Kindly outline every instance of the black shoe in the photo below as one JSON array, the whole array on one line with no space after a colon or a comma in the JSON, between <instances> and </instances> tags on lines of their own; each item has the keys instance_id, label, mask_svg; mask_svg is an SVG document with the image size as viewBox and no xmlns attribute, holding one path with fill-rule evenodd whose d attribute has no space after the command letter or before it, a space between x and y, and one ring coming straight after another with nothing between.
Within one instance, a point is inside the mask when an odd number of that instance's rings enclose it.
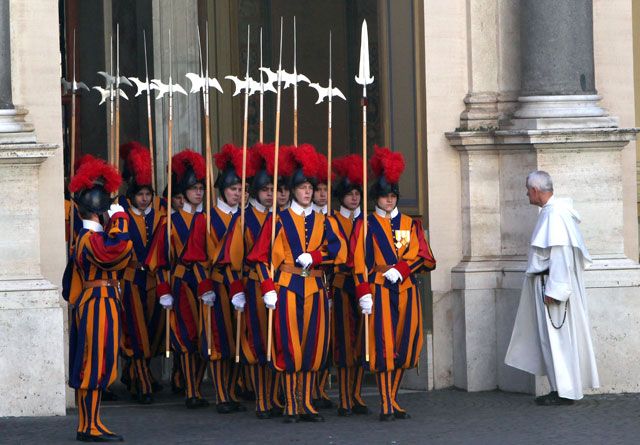
<instances>
[{"instance_id":1,"label":"black shoe","mask_svg":"<svg viewBox=\"0 0 640 445\"><path fill-rule=\"evenodd\" d=\"M216 409L218 413L223 414L227 414L231 413L235 411L235 408L231 402L223 402L216 404Z\"/></svg>"},{"instance_id":2,"label":"black shoe","mask_svg":"<svg viewBox=\"0 0 640 445\"><path fill-rule=\"evenodd\" d=\"M270 411L256 411L256 417L259 419L264 420L269 419L272 417Z\"/></svg>"},{"instance_id":3,"label":"black shoe","mask_svg":"<svg viewBox=\"0 0 640 445\"><path fill-rule=\"evenodd\" d=\"M108 389L102 391L101 401L117 401L118 397L115 393Z\"/></svg>"},{"instance_id":4,"label":"black shoe","mask_svg":"<svg viewBox=\"0 0 640 445\"><path fill-rule=\"evenodd\" d=\"M153 382L152 385L152 391L155 393L163 391L164 388L163 385L158 382Z\"/></svg>"},{"instance_id":5,"label":"black shoe","mask_svg":"<svg viewBox=\"0 0 640 445\"><path fill-rule=\"evenodd\" d=\"M179 386L175 384L176 383L172 381L171 384L171 389L173 394L184 394L184 387ZM154 390L155 392L155 389Z\"/></svg>"},{"instance_id":6,"label":"black shoe","mask_svg":"<svg viewBox=\"0 0 640 445\"><path fill-rule=\"evenodd\" d=\"M236 412L246 412L247 410L247 408L239 402L237 401L232 401L234 402L230 402L233 406L233 410Z\"/></svg>"},{"instance_id":7,"label":"black shoe","mask_svg":"<svg viewBox=\"0 0 640 445\"><path fill-rule=\"evenodd\" d=\"M574 405L574 400L560 397L559 396L557 391L553 391L548 394L544 396L540 396L535 398L534 400L537 405L544 406L551 406L570 405Z\"/></svg>"},{"instance_id":8,"label":"black shoe","mask_svg":"<svg viewBox=\"0 0 640 445\"><path fill-rule=\"evenodd\" d=\"M140 394L137 399L139 403L144 405L148 405L153 403L153 399L152 394Z\"/></svg>"},{"instance_id":9,"label":"black shoe","mask_svg":"<svg viewBox=\"0 0 640 445\"><path fill-rule=\"evenodd\" d=\"M209 406L209 402L205 399L201 398L193 397L185 400L185 404L188 409L195 409L204 408Z\"/></svg>"},{"instance_id":10,"label":"black shoe","mask_svg":"<svg viewBox=\"0 0 640 445\"><path fill-rule=\"evenodd\" d=\"M379 419L379 420L384 422L389 421L394 421L395 419L394 414L392 413L388 414L380 414Z\"/></svg>"},{"instance_id":11,"label":"black shoe","mask_svg":"<svg viewBox=\"0 0 640 445\"><path fill-rule=\"evenodd\" d=\"M401 420L409 419L412 417L405 411L395 411L394 413L394 417L397 419L403 419Z\"/></svg>"},{"instance_id":12,"label":"black shoe","mask_svg":"<svg viewBox=\"0 0 640 445\"><path fill-rule=\"evenodd\" d=\"M282 417L283 415L283 408L277 407L272 407L270 411L270 416L273 417Z\"/></svg>"},{"instance_id":13,"label":"black shoe","mask_svg":"<svg viewBox=\"0 0 640 445\"><path fill-rule=\"evenodd\" d=\"M300 421L309 422L324 422L325 420L323 416L319 414L301 414L299 417Z\"/></svg>"},{"instance_id":14,"label":"black shoe","mask_svg":"<svg viewBox=\"0 0 640 445\"><path fill-rule=\"evenodd\" d=\"M338 416L343 417L349 417L353 414L351 410L346 408L339 407L337 410L337 412Z\"/></svg>"},{"instance_id":15,"label":"black shoe","mask_svg":"<svg viewBox=\"0 0 640 445\"><path fill-rule=\"evenodd\" d=\"M366 415L371 414L371 411L366 405L354 404L352 408L352 412L355 414L360 415Z\"/></svg>"},{"instance_id":16,"label":"black shoe","mask_svg":"<svg viewBox=\"0 0 640 445\"><path fill-rule=\"evenodd\" d=\"M283 418L283 422L286 423L296 423L300 420L299 419L297 415L284 415Z\"/></svg>"},{"instance_id":17,"label":"black shoe","mask_svg":"<svg viewBox=\"0 0 640 445\"><path fill-rule=\"evenodd\" d=\"M323 398L313 399L313 406L317 409L329 409L333 408L333 404L331 400Z\"/></svg>"},{"instance_id":18,"label":"black shoe","mask_svg":"<svg viewBox=\"0 0 640 445\"><path fill-rule=\"evenodd\" d=\"M124 440L122 436L115 434L92 435L85 433L77 432L76 439L77 441L88 442L123 442Z\"/></svg>"}]
</instances>

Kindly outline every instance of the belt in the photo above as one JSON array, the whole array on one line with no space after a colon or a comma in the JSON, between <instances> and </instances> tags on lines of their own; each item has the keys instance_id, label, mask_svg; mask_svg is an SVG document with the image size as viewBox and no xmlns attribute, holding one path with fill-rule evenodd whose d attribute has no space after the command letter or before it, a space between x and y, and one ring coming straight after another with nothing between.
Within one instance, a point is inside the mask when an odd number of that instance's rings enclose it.
<instances>
[{"instance_id":1,"label":"belt","mask_svg":"<svg viewBox=\"0 0 640 445\"><path fill-rule=\"evenodd\" d=\"M83 282L83 290L94 288L105 287L112 287L116 290L116 294L119 294L120 284L118 280L112 279L105 280L88 280Z\"/></svg>"},{"instance_id":2,"label":"belt","mask_svg":"<svg viewBox=\"0 0 640 445\"><path fill-rule=\"evenodd\" d=\"M280 271L297 275L304 277L312 277L319 278L323 277L324 273L322 270L314 269L305 269L287 264L281 264L279 268Z\"/></svg>"},{"instance_id":3,"label":"belt","mask_svg":"<svg viewBox=\"0 0 640 445\"><path fill-rule=\"evenodd\" d=\"M376 266L374 267L374 271L380 273L385 273L389 270L395 266L385 265L381 265L383 266Z\"/></svg>"}]
</instances>

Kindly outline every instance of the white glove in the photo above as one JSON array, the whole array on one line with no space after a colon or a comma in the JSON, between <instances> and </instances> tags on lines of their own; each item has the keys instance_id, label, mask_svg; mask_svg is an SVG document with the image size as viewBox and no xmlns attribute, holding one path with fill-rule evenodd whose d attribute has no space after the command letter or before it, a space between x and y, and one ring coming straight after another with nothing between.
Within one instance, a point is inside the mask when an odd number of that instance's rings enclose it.
<instances>
[{"instance_id":1,"label":"white glove","mask_svg":"<svg viewBox=\"0 0 640 445\"><path fill-rule=\"evenodd\" d=\"M124 208L123 207L119 205L114 203L113 205L112 203L108 211L108 215L110 218L116 213L120 212L124 212Z\"/></svg>"},{"instance_id":2,"label":"white glove","mask_svg":"<svg viewBox=\"0 0 640 445\"><path fill-rule=\"evenodd\" d=\"M215 302L216 298L216 295L214 291L207 291L200 297L205 305L209 306L213 306Z\"/></svg>"},{"instance_id":3,"label":"white glove","mask_svg":"<svg viewBox=\"0 0 640 445\"><path fill-rule=\"evenodd\" d=\"M386 279L393 284L394 284L399 281L402 282L403 280L402 276L399 271L395 268L391 268L388 270L383 274Z\"/></svg>"},{"instance_id":4,"label":"white glove","mask_svg":"<svg viewBox=\"0 0 640 445\"><path fill-rule=\"evenodd\" d=\"M310 267L312 265L313 261L311 254L307 253L303 253L297 258L296 262L301 265L305 269Z\"/></svg>"},{"instance_id":5,"label":"white glove","mask_svg":"<svg viewBox=\"0 0 640 445\"><path fill-rule=\"evenodd\" d=\"M246 302L246 300L244 292L238 292L232 297L231 301L233 305L237 311L243 312Z\"/></svg>"},{"instance_id":6,"label":"white glove","mask_svg":"<svg viewBox=\"0 0 640 445\"><path fill-rule=\"evenodd\" d=\"M359 305L361 309L363 314L371 314L373 305L372 296L371 294L367 294L359 298Z\"/></svg>"},{"instance_id":7,"label":"white glove","mask_svg":"<svg viewBox=\"0 0 640 445\"><path fill-rule=\"evenodd\" d=\"M276 307L277 298L277 294L276 292L272 290L273 291L269 291L263 295L263 301L265 305L268 309L275 309Z\"/></svg>"},{"instance_id":8,"label":"white glove","mask_svg":"<svg viewBox=\"0 0 640 445\"><path fill-rule=\"evenodd\" d=\"M162 295L159 299L159 302L163 308L168 309L170 309L173 305L173 298L171 294L164 294L166 295Z\"/></svg>"}]
</instances>

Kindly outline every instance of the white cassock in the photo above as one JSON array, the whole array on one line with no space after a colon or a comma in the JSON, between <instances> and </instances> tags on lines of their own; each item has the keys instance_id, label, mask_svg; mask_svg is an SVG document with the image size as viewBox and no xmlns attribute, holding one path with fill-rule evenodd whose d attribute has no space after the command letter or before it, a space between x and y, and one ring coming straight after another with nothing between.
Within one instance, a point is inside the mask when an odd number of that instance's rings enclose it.
<instances>
[{"instance_id":1,"label":"white cassock","mask_svg":"<svg viewBox=\"0 0 640 445\"><path fill-rule=\"evenodd\" d=\"M505 359L505 364L538 376L547 375L552 389L558 392L560 397L576 400L583 398L583 388L599 388L599 381L592 343L583 274L585 267L591 260L578 227L580 218L569 202L552 196L541 210L532 236L526 273L511 340ZM549 314L543 300L542 287L543 277L537 274L548 270L548 276L544 277L546 295L562 302L549 305ZM563 320L567 303L565 323Z\"/></svg>"}]
</instances>

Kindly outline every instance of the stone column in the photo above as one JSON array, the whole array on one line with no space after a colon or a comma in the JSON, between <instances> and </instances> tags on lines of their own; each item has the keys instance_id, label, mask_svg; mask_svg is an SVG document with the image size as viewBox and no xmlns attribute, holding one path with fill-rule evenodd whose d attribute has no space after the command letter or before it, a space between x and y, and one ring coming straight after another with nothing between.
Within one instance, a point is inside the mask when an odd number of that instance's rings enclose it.
<instances>
[{"instance_id":1,"label":"stone column","mask_svg":"<svg viewBox=\"0 0 640 445\"><path fill-rule=\"evenodd\" d=\"M522 0L520 13L522 83L519 109L515 113L511 128L543 129L560 128L613 127L618 125L618 118L608 117L606 111L597 105L601 97L597 95L594 73L592 0Z\"/></svg>"},{"instance_id":2,"label":"stone column","mask_svg":"<svg viewBox=\"0 0 640 445\"><path fill-rule=\"evenodd\" d=\"M0 0L0 191L0 295L0 392L2 399L0 406L0 417L19 416L65 415L65 380L63 314L60 304L58 288L43 277L41 269L40 220L39 194L41 190L40 166L47 158L54 156L58 147L50 144L36 144L32 125L25 122L26 108L14 107L12 101L10 27L9 0Z\"/></svg>"},{"instance_id":3,"label":"stone column","mask_svg":"<svg viewBox=\"0 0 640 445\"><path fill-rule=\"evenodd\" d=\"M450 144L460 153L462 183L463 259L452 271L452 287L454 291L454 385L471 391L495 389L540 393L546 391L546 378L535 377L506 366L504 360L517 309L530 238L538 213L525 197L525 177L531 170L546 170L552 175L556 196L572 198L574 207L582 216L581 230L594 261L585 274L593 338L602 384L601 392L637 391L640 366L627 360L637 348L637 339L632 335L640 321L640 302L635 295L640 278L640 268L635 260L626 257L623 225L624 195L622 151L635 136L636 129L618 128L618 118L609 116L597 103L600 99L595 86L591 0L520 0L520 26L521 91L518 100L518 108L510 122L498 130L447 132ZM627 363L624 368L615 363Z\"/></svg>"}]
</instances>

